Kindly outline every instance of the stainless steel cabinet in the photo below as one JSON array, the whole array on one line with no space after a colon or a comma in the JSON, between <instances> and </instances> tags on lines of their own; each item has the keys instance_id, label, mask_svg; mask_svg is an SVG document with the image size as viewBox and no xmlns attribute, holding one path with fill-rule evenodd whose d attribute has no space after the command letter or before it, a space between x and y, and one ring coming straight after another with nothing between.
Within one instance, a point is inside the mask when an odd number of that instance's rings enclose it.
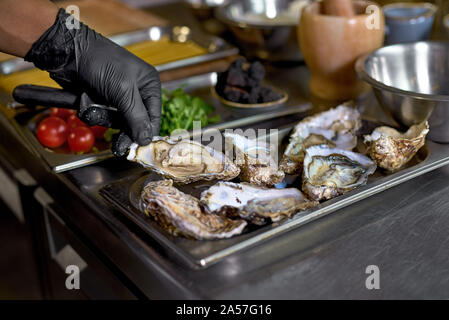
<instances>
[{"instance_id":1,"label":"stainless steel cabinet","mask_svg":"<svg viewBox=\"0 0 449 320\"><path fill-rule=\"evenodd\" d=\"M47 265L49 277L49 285L51 292L51 297L55 298L70 299L134 299L135 297L124 283L127 280L121 279L119 274L111 271L112 265L108 266L106 262L100 257L101 253L97 250L91 247L86 243L87 239L82 239L82 233L76 234L75 227L66 224L59 213L62 209L42 188L38 187L33 193L33 197L38 204L43 221L43 228L42 233L45 240L45 251L44 255L48 261ZM79 288L72 288L70 280L68 286L66 285L67 279L74 275L74 270L79 271ZM68 214L67 210L63 213Z\"/></svg>"}]
</instances>

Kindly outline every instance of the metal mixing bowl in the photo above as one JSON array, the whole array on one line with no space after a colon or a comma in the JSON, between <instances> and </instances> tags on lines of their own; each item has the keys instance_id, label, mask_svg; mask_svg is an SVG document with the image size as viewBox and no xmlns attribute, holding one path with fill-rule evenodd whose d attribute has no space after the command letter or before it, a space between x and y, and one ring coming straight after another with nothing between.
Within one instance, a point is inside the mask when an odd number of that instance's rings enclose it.
<instances>
[{"instance_id":1,"label":"metal mixing bowl","mask_svg":"<svg viewBox=\"0 0 449 320\"><path fill-rule=\"evenodd\" d=\"M225 24L233 33L241 48L248 57L256 57L269 60L276 60L277 56L283 56L278 60L300 60L301 56L296 39L296 28L300 19L290 19L295 15L300 16L300 7L302 3L307 3L307 0L300 1L296 0L234 0L223 6L217 8L215 11L216 18Z\"/></svg>"},{"instance_id":2,"label":"metal mixing bowl","mask_svg":"<svg viewBox=\"0 0 449 320\"><path fill-rule=\"evenodd\" d=\"M356 63L356 70L359 76L372 86L379 103L390 116L400 124L408 126L421 122L428 119L430 127L429 138L437 142L449 143L449 42L426 41L395 45L384 47L358 59Z\"/></svg>"},{"instance_id":3,"label":"metal mixing bowl","mask_svg":"<svg viewBox=\"0 0 449 320\"><path fill-rule=\"evenodd\" d=\"M229 0L183 0L185 3L189 5L193 12L195 16L201 20L208 19L212 17L213 17L213 10L217 7L224 5Z\"/></svg>"}]
</instances>

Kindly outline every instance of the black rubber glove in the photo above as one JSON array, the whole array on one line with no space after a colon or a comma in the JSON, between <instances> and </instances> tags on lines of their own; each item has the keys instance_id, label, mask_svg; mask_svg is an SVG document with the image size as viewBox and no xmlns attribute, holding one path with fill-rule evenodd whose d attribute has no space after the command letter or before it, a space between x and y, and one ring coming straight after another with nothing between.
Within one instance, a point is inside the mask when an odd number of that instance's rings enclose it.
<instances>
[{"instance_id":1,"label":"black rubber glove","mask_svg":"<svg viewBox=\"0 0 449 320\"><path fill-rule=\"evenodd\" d=\"M158 135L161 115L161 86L158 73L155 68L83 24L79 23L79 28L70 28L75 24L65 24L73 18L60 8L55 23L34 44L25 57L26 61L33 62L38 68L48 71L53 79L65 89L80 95L84 93L97 103L116 107L123 116L121 136L115 139L112 149L117 156L124 156L132 140L141 145L148 145L154 135ZM101 125L105 123L95 123Z\"/></svg>"}]
</instances>

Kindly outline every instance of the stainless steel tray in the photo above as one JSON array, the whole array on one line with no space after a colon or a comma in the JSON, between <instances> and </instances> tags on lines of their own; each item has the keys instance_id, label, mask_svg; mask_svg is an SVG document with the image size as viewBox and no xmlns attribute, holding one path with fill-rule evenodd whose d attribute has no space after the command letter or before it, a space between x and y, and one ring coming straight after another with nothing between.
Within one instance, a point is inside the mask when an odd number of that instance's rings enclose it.
<instances>
[{"instance_id":1,"label":"stainless steel tray","mask_svg":"<svg viewBox=\"0 0 449 320\"><path fill-rule=\"evenodd\" d=\"M304 101L300 96L296 96L293 92L286 104L261 111L259 110L241 110L225 106L218 101L211 92L211 88L216 84L217 74L213 72L184 79L162 83L163 88L170 90L183 86L184 91L203 99L208 103L213 104L217 113L221 115L221 122L213 125L207 126L206 129L214 129L223 130L229 128L239 128L262 122L266 120L277 118L289 118L289 122L295 119L300 119L305 112L311 108L311 104ZM53 170L58 173L96 163L112 157L114 157L109 149L96 153L91 153L83 155L79 155L68 153L57 153L45 148L40 144L35 135L35 129L37 124L42 118L42 114L37 114L26 122L21 128L22 133L30 143L32 147Z\"/></svg>"},{"instance_id":2,"label":"stainless steel tray","mask_svg":"<svg viewBox=\"0 0 449 320\"><path fill-rule=\"evenodd\" d=\"M238 49L234 47L219 37L212 36L205 33L196 32L185 26L169 26L165 27L155 26L137 31L114 35L109 37L112 41L122 46L126 46L132 44L149 40L155 41L159 40L162 36L168 36L174 41L182 42L187 39L192 41L208 51L205 54L154 66L160 72L187 66L218 59L233 55L238 53ZM34 68L34 65L25 61L21 58L14 58L0 63L0 75L7 75L16 72Z\"/></svg>"},{"instance_id":3,"label":"stainless steel tray","mask_svg":"<svg viewBox=\"0 0 449 320\"><path fill-rule=\"evenodd\" d=\"M381 169L377 170L375 174L370 177L366 185L341 196L324 202L312 209L299 213L292 218L282 222L270 224L260 228L253 228L248 230L243 234L230 239L207 241L190 240L179 237L174 237L158 226L152 219L145 216L139 209L139 196L143 186L148 180L161 179L156 175L146 172L123 179L102 188L99 193L118 208L120 212L130 219L167 249L172 256L192 267L199 268L208 266L232 254L268 240L276 236L297 228L307 223L331 213L377 193L384 191L399 184L449 163L449 145L442 145L427 141L425 145L406 168L394 173L389 173ZM179 187L183 191L197 196L208 184L196 184ZM286 137L291 129L287 128L280 131L280 138ZM293 182L292 186L300 187Z\"/></svg>"},{"instance_id":4,"label":"stainless steel tray","mask_svg":"<svg viewBox=\"0 0 449 320\"><path fill-rule=\"evenodd\" d=\"M24 138L26 138L30 145L38 156L39 155L49 166L54 172L59 173L75 168L82 167L94 163L105 160L113 156L110 150L110 144L106 142L100 142L96 141L95 146L101 151L97 152L92 152L81 155L71 153L66 145L56 150L47 149L40 144L35 134L37 126L44 117L49 115L49 111L44 109L32 117L26 124L21 126L20 130Z\"/></svg>"}]
</instances>

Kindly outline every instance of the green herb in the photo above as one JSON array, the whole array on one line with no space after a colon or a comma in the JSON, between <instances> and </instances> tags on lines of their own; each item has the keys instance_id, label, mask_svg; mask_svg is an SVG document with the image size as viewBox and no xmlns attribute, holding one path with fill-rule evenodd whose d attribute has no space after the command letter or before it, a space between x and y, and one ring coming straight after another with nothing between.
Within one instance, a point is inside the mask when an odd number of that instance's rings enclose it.
<instances>
[{"instance_id":1,"label":"green herb","mask_svg":"<svg viewBox=\"0 0 449 320\"><path fill-rule=\"evenodd\" d=\"M183 88L181 87L172 91L162 90L162 113L160 130L159 134L162 136L170 135L174 130L178 129L193 130L193 121L199 121L202 128L210 124L221 122L220 114L212 115L215 111L214 107L198 97L192 97L191 95L184 93Z\"/></svg>"},{"instance_id":2,"label":"green herb","mask_svg":"<svg viewBox=\"0 0 449 320\"><path fill-rule=\"evenodd\" d=\"M119 129L115 129L109 128L105 131L104 136L104 140L108 142L111 142L112 140L113 135L114 135L120 132L120 130Z\"/></svg>"},{"instance_id":3,"label":"green herb","mask_svg":"<svg viewBox=\"0 0 449 320\"><path fill-rule=\"evenodd\" d=\"M98 148L94 146L92 149L93 152L95 153L99 153L99 149Z\"/></svg>"}]
</instances>

